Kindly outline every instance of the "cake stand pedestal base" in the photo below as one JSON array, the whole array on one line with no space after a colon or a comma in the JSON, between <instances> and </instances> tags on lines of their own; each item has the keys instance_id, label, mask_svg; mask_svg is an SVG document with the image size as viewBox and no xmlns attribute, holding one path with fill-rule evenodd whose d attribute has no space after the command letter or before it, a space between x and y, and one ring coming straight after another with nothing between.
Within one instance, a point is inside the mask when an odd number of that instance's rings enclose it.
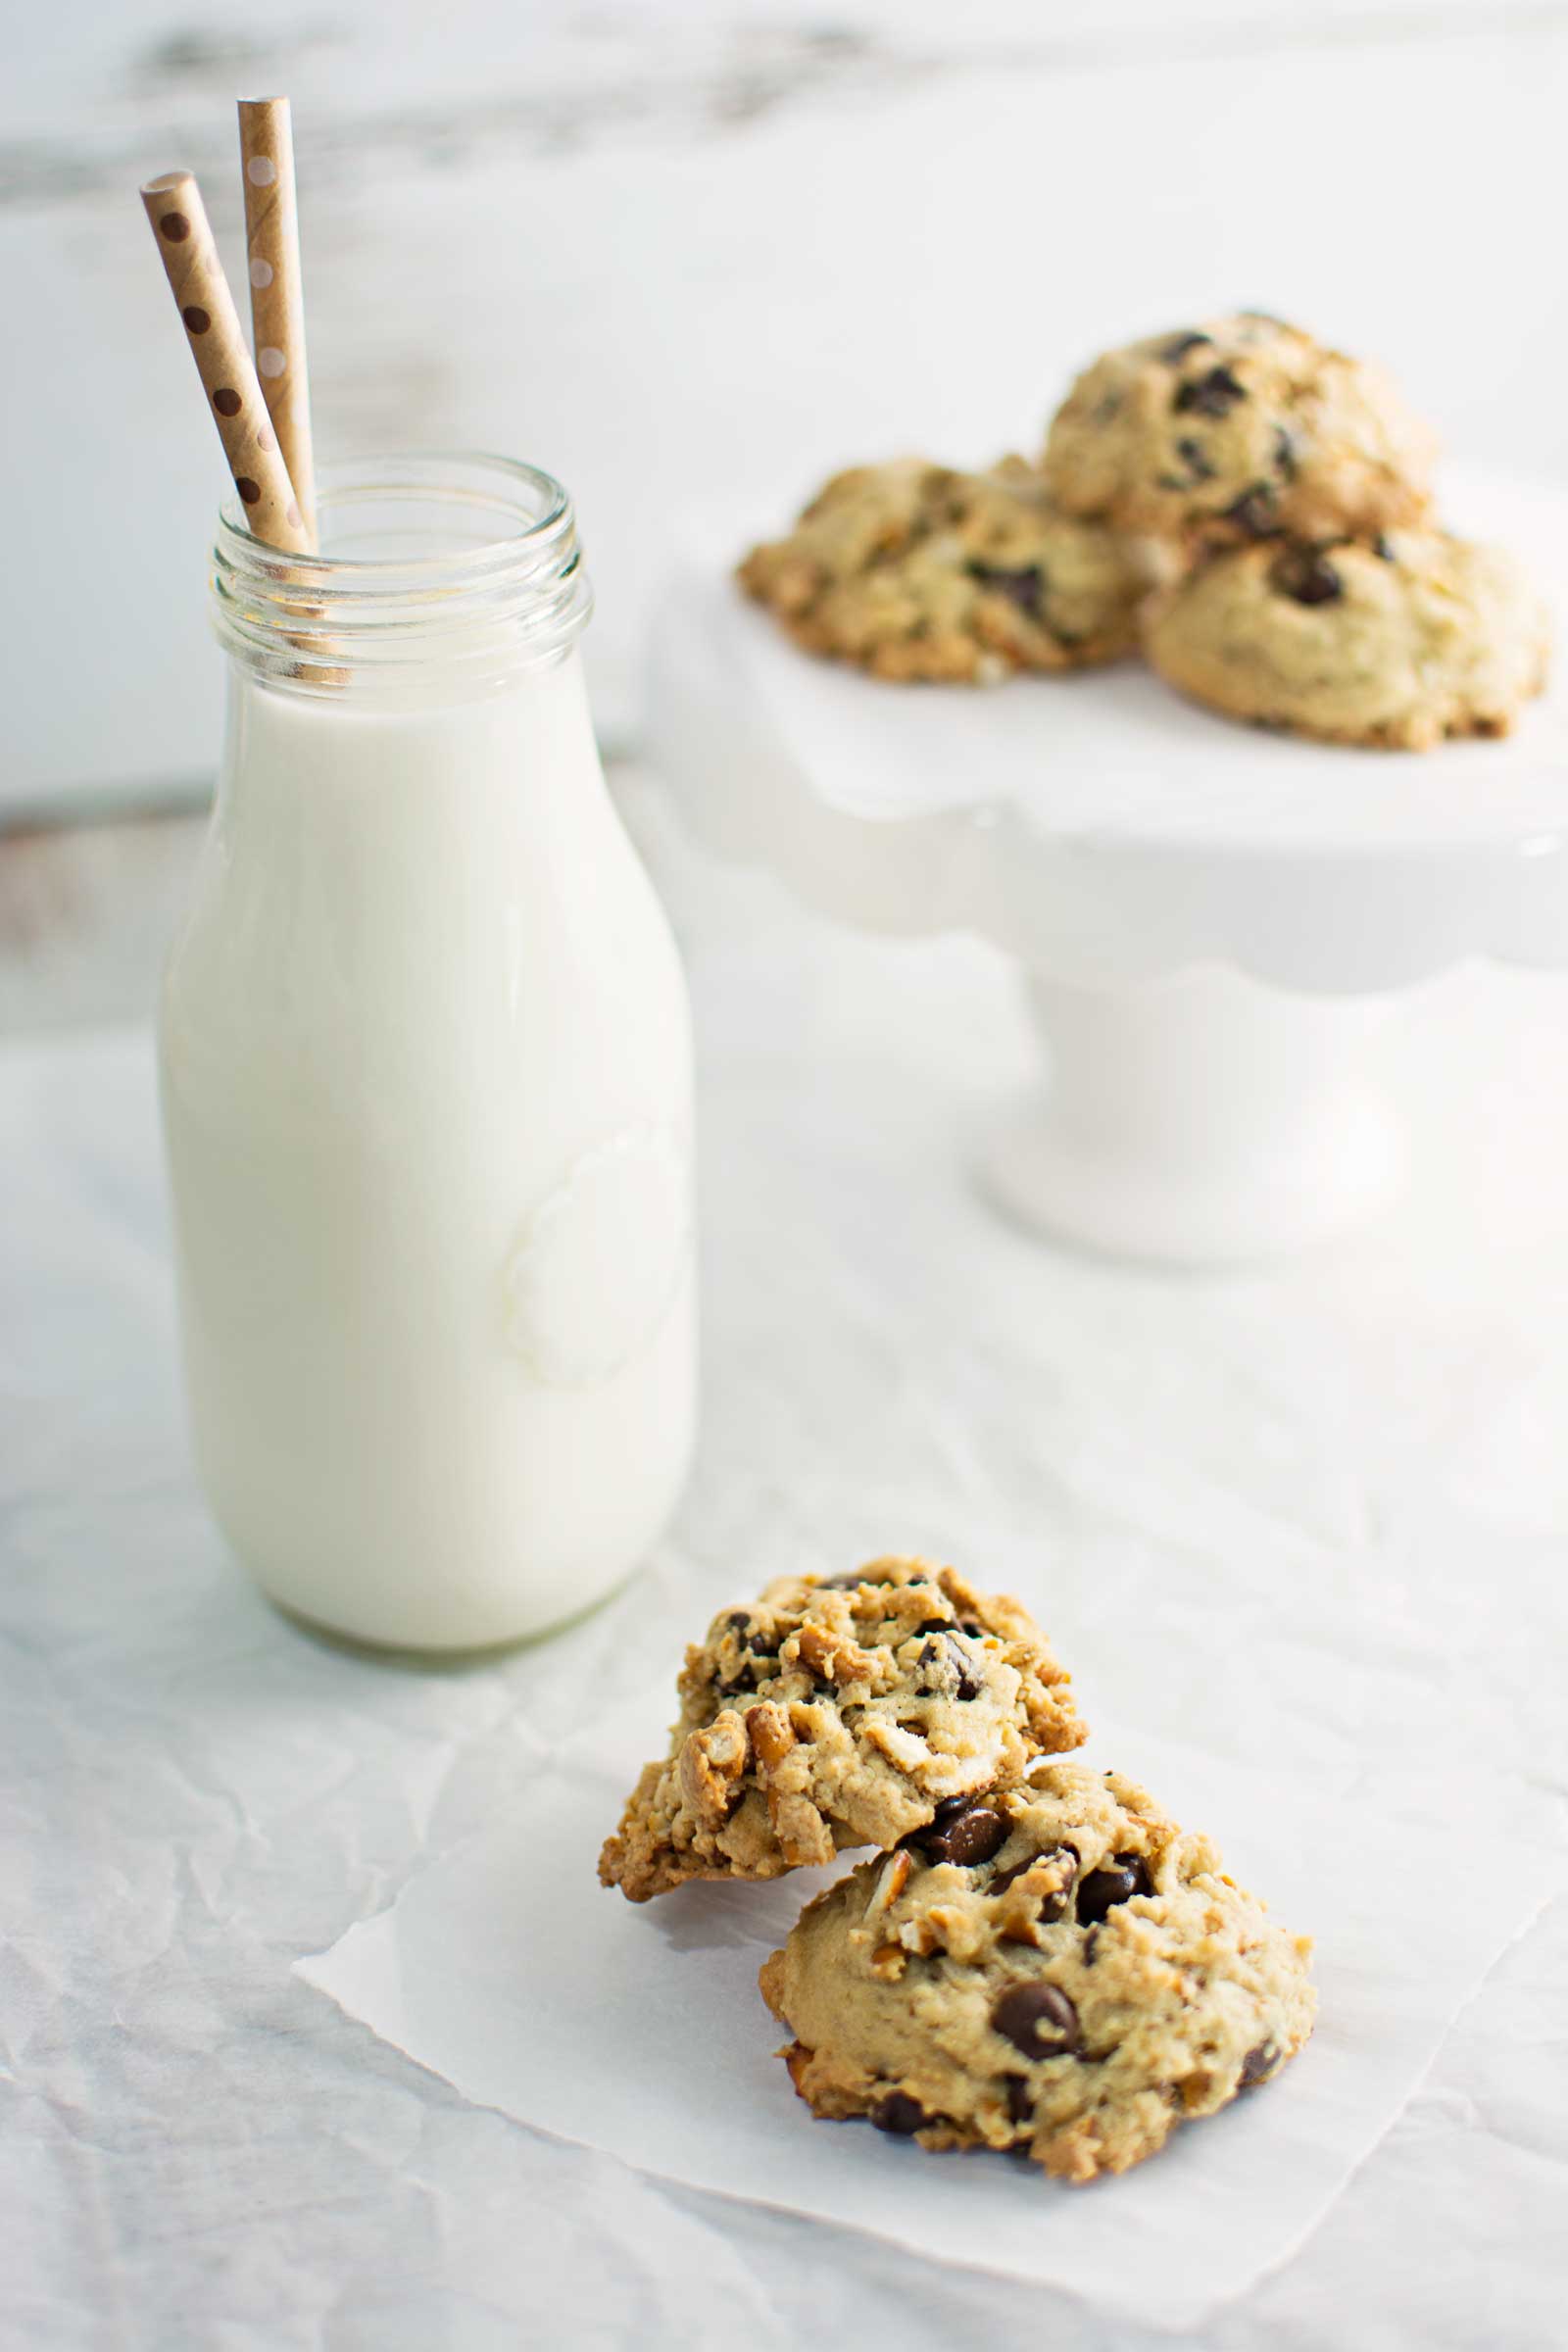
<instances>
[{"instance_id":1,"label":"cake stand pedestal base","mask_svg":"<svg viewBox=\"0 0 1568 2352\"><path fill-rule=\"evenodd\" d=\"M1030 976L1025 986L1049 1062L1045 1095L1017 1111L991 1147L982 1175L996 1202L1025 1225L1108 1253L1197 1267L1264 1259L1300 1250L1372 1218L1397 1197L1405 1172L1405 1145L1398 1117L1367 1069L1372 1035L1391 1014L1391 1001L1294 997L1228 968L1206 967L1128 988L1087 989Z\"/></svg>"}]
</instances>

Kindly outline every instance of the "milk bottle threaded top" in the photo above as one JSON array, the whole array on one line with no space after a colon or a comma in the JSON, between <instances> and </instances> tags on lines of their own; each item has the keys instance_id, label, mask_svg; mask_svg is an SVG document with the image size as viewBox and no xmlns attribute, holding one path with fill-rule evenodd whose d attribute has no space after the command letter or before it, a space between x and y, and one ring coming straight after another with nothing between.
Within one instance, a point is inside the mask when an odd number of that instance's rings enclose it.
<instances>
[{"instance_id":1,"label":"milk bottle threaded top","mask_svg":"<svg viewBox=\"0 0 1568 2352\"><path fill-rule=\"evenodd\" d=\"M503 690L522 672L563 659L591 615L592 600L569 495L551 475L529 465L490 455L413 454L349 461L324 469L319 482L322 554L284 553L251 536L237 499L224 503L214 548L212 585L217 632L225 650L257 679L288 693L389 704L476 699Z\"/></svg>"}]
</instances>

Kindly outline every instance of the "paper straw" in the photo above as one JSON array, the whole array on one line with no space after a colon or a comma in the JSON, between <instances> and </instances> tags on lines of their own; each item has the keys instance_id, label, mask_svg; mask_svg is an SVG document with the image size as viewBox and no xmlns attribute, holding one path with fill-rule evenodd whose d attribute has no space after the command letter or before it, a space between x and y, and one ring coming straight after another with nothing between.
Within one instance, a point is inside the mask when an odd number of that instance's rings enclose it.
<instances>
[{"instance_id":1,"label":"paper straw","mask_svg":"<svg viewBox=\"0 0 1568 2352\"><path fill-rule=\"evenodd\" d=\"M199 189L192 173L178 171L145 183L141 195L250 529L256 538L287 552L311 553L313 548L246 345L243 329L219 259Z\"/></svg>"},{"instance_id":2,"label":"paper straw","mask_svg":"<svg viewBox=\"0 0 1568 2352\"><path fill-rule=\"evenodd\" d=\"M287 98L241 99L238 103L253 333L257 367L271 421L314 550L317 543L314 471L290 107Z\"/></svg>"}]
</instances>

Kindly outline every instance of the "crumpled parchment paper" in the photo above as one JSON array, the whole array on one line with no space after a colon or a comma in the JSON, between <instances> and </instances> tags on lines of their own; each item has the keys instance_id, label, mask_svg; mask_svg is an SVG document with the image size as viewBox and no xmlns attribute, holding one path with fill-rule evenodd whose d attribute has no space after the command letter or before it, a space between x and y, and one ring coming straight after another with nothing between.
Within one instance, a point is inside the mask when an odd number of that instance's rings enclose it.
<instances>
[{"instance_id":1,"label":"crumpled parchment paper","mask_svg":"<svg viewBox=\"0 0 1568 2352\"><path fill-rule=\"evenodd\" d=\"M409 1884L395 1905L298 1970L349 2013L475 2101L678 2181L866 2230L917 2253L1071 2291L1097 2307L1160 2328L1196 2327L1296 2250L1410 2095L1455 2011L1545 1899L1525 1849L1505 1843L1490 1855L1498 1900L1456 1903L1450 1805L1428 1825L1351 1812L1340 1795L1124 1731L1096 1737L1083 1759L1133 1771L1180 1817L1218 1836L1228 1864L1290 1926L1314 1933L1321 2014L1312 2041L1275 2083L1178 2132L1160 2155L1123 2178L1074 2189L1000 2156L927 2152L862 2126L813 2122L773 2054L781 2033L757 1992L757 1970L832 1870L803 1872L762 1886L693 1886L640 1907L598 1886L593 1863L643 1754L661 1747L662 1698L653 1692L606 1739L580 1739L520 1780L506 1819Z\"/></svg>"}]
</instances>

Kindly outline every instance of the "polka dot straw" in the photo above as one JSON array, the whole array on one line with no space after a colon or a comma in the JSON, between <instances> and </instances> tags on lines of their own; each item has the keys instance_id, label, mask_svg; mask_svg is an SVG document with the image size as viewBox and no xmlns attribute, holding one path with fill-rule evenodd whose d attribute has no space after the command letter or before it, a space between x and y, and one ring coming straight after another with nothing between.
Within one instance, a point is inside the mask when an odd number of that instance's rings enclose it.
<instances>
[{"instance_id":1,"label":"polka dot straw","mask_svg":"<svg viewBox=\"0 0 1568 2352\"><path fill-rule=\"evenodd\" d=\"M278 443L315 545L315 489L290 108L286 98L259 98L238 101L253 333L263 389Z\"/></svg>"},{"instance_id":2,"label":"polka dot straw","mask_svg":"<svg viewBox=\"0 0 1568 2352\"><path fill-rule=\"evenodd\" d=\"M230 470L253 536L287 552L311 552L314 543L295 494L245 341L243 329L219 260L197 182L189 172L172 172L145 183L141 195Z\"/></svg>"}]
</instances>

